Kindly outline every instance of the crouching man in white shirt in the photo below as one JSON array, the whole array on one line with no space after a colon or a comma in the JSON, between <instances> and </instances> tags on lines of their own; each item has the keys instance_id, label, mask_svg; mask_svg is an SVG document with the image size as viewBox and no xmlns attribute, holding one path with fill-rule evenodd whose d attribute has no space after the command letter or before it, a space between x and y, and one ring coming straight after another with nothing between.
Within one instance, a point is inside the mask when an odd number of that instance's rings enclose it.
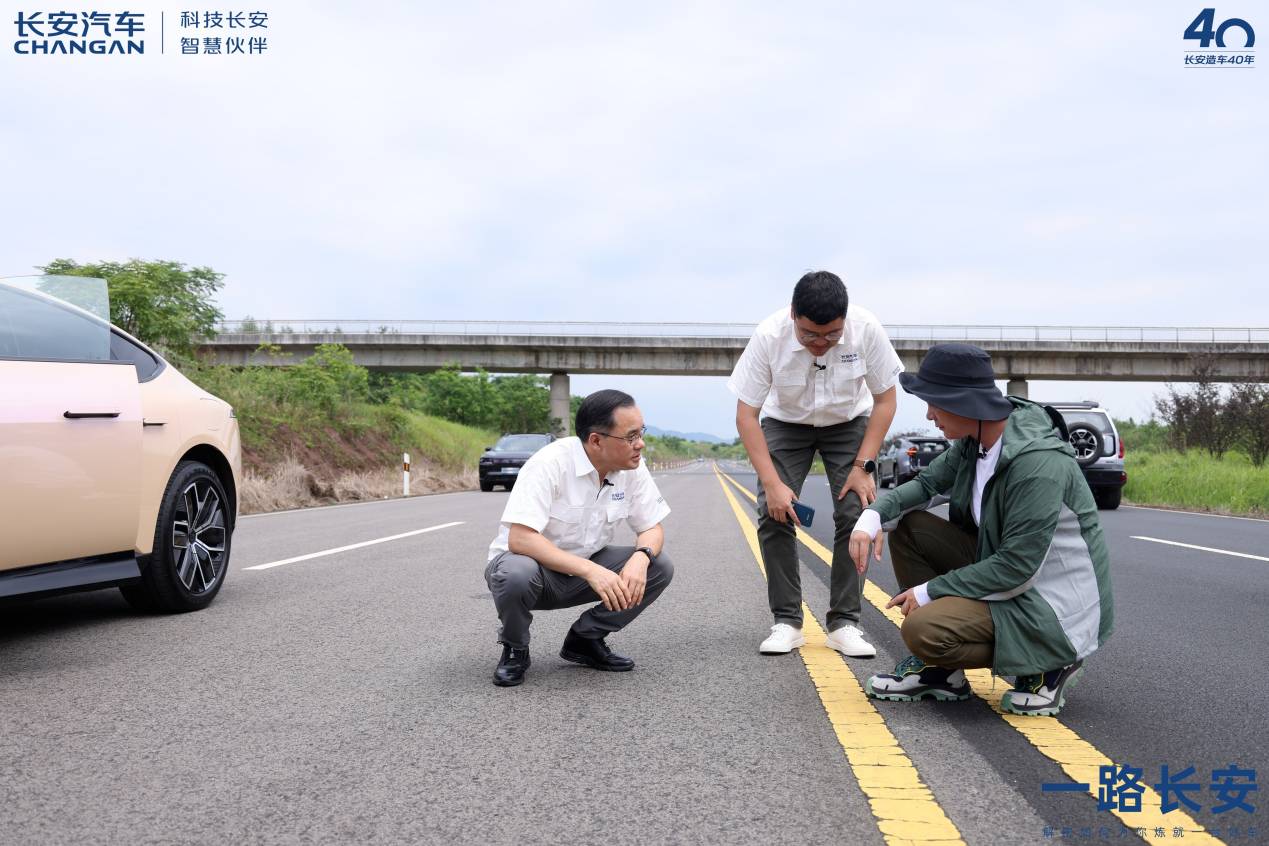
<instances>
[{"instance_id":1,"label":"crouching man in white shirt","mask_svg":"<svg viewBox=\"0 0 1269 846\"><path fill-rule=\"evenodd\" d=\"M604 637L625 627L656 599L672 580L673 564L663 553L664 534L661 523L670 512L641 457L645 429L642 416L630 394L604 389L585 398L574 420L577 436L555 441L532 456L521 469L503 514L499 534L490 547L485 577L501 620L499 639L504 648L492 681L499 686L520 685L530 664L528 635L533 612L594 603L572 626L559 653L564 659L604 671L630 671L635 662L610 650ZM636 535L634 546L610 546L617 525L626 520Z\"/></svg>"}]
</instances>

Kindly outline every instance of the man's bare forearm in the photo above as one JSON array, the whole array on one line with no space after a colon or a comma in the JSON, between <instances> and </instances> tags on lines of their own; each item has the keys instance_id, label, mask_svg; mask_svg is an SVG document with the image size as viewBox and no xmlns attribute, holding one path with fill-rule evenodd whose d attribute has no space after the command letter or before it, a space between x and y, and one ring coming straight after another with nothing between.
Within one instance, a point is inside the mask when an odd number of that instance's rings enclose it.
<instances>
[{"instance_id":1,"label":"man's bare forearm","mask_svg":"<svg viewBox=\"0 0 1269 846\"><path fill-rule=\"evenodd\" d=\"M521 524L511 524L507 548L513 553L528 556L547 569L566 574L585 578L588 572L599 566L589 560L562 550L535 530Z\"/></svg>"},{"instance_id":2,"label":"man's bare forearm","mask_svg":"<svg viewBox=\"0 0 1269 846\"><path fill-rule=\"evenodd\" d=\"M893 421L897 406L897 391L893 387L881 394L874 395L874 406L858 454L859 458L866 458L875 459L880 451L880 447Z\"/></svg>"},{"instance_id":3,"label":"man's bare forearm","mask_svg":"<svg viewBox=\"0 0 1269 846\"><path fill-rule=\"evenodd\" d=\"M652 550L654 556L659 555L662 550L664 542L664 533L661 525L657 524L651 528L637 535L635 547L646 547Z\"/></svg>"}]
</instances>

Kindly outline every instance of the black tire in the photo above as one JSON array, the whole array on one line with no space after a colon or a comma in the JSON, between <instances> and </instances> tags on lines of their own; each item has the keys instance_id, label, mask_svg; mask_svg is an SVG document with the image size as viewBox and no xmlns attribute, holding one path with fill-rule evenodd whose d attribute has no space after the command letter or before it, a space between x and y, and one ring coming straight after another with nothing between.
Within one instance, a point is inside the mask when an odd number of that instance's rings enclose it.
<instances>
[{"instance_id":1,"label":"black tire","mask_svg":"<svg viewBox=\"0 0 1269 846\"><path fill-rule=\"evenodd\" d=\"M494 488L493 483L481 480L480 483L480 490L483 492L492 492Z\"/></svg>"},{"instance_id":2,"label":"black tire","mask_svg":"<svg viewBox=\"0 0 1269 846\"><path fill-rule=\"evenodd\" d=\"M1120 506L1122 498L1122 488L1116 487L1114 488L1100 488L1094 490L1094 497L1097 504L1100 509L1109 510L1115 510Z\"/></svg>"},{"instance_id":3,"label":"black tire","mask_svg":"<svg viewBox=\"0 0 1269 846\"><path fill-rule=\"evenodd\" d=\"M1082 467L1090 466L1101 457L1102 447L1102 435L1097 429L1090 425L1077 423L1069 427L1069 441L1075 452L1076 461Z\"/></svg>"},{"instance_id":4,"label":"black tire","mask_svg":"<svg viewBox=\"0 0 1269 846\"><path fill-rule=\"evenodd\" d=\"M175 468L163 495L156 524L153 548L140 580L119 588L125 599L138 610L165 613L179 613L204 609L211 603L223 585L229 567L231 541L229 500L217 475L206 465L196 461L183 461ZM189 527L192 521L195 526L191 545Z\"/></svg>"}]
</instances>

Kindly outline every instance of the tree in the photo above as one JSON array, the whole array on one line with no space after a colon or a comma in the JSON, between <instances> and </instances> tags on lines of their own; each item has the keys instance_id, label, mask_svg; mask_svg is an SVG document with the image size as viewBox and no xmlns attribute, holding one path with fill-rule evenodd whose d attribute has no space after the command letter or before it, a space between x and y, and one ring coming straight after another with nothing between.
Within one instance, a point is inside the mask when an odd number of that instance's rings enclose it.
<instances>
[{"instance_id":1,"label":"tree","mask_svg":"<svg viewBox=\"0 0 1269 846\"><path fill-rule=\"evenodd\" d=\"M45 274L104 278L109 289L111 322L148 344L167 354L191 356L197 338L214 336L216 323L224 316L212 300L222 286L223 275L207 267L187 268L180 262L130 260L126 262L105 262L81 264L69 259L56 259L41 269Z\"/></svg>"},{"instance_id":2,"label":"tree","mask_svg":"<svg viewBox=\"0 0 1269 846\"><path fill-rule=\"evenodd\" d=\"M1258 383L1240 383L1234 385L1227 407L1236 424L1238 441L1246 450L1253 465L1258 468L1263 466L1269 456L1269 385Z\"/></svg>"},{"instance_id":3,"label":"tree","mask_svg":"<svg viewBox=\"0 0 1269 846\"><path fill-rule=\"evenodd\" d=\"M497 429L506 432L516 432L553 431L549 403L549 390L542 377L529 375L502 376L493 380L493 387L498 400L497 409Z\"/></svg>"}]
</instances>

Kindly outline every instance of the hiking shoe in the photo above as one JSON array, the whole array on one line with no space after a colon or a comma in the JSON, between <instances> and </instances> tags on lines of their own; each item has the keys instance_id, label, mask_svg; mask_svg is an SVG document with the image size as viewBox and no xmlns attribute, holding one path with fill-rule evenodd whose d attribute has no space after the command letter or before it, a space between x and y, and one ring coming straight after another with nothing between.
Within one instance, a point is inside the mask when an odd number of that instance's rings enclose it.
<instances>
[{"instance_id":1,"label":"hiking shoe","mask_svg":"<svg viewBox=\"0 0 1269 846\"><path fill-rule=\"evenodd\" d=\"M894 701L916 701L926 697L941 701L957 701L970 699L971 690L962 669L951 670L927 665L916 656L909 656L899 663L892 674L875 674L864 684L867 695L878 699Z\"/></svg>"},{"instance_id":2,"label":"hiking shoe","mask_svg":"<svg viewBox=\"0 0 1269 846\"><path fill-rule=\"evenodd\" d=\"M777 623L770 628L771 633L760 645L759 650L761 654L786 654L806 643L801 629L786 623Z\"/></svg>"},{"instance_id":3,"label":"hiking shoe","mask_svg":"<svg viewBox=\"0 0 1269 846\"><path fill-rule=\"evenodd\" d=\"M876 648L866 640L863 631L854 625L846 624L830 632L826 637L826 645L831 648L849 657L862 658L872 658L876 656Z\"/></svg>"},{"instance_id":4,"label":"hiking shoe","mask_svg":"<svg viewBox=\"0 0 1269 846\"><path fill-rule=\"evenodd\" d=\"M1064 704L1066 689L1074 683L1082 671L1082 660L1078 660L1071 665L1044 673L1017 677L1014 688L1004 694L1001 700L1001 708L1010 713L1021 715L1056 716Z\"/></svg>"}]
</instances>

